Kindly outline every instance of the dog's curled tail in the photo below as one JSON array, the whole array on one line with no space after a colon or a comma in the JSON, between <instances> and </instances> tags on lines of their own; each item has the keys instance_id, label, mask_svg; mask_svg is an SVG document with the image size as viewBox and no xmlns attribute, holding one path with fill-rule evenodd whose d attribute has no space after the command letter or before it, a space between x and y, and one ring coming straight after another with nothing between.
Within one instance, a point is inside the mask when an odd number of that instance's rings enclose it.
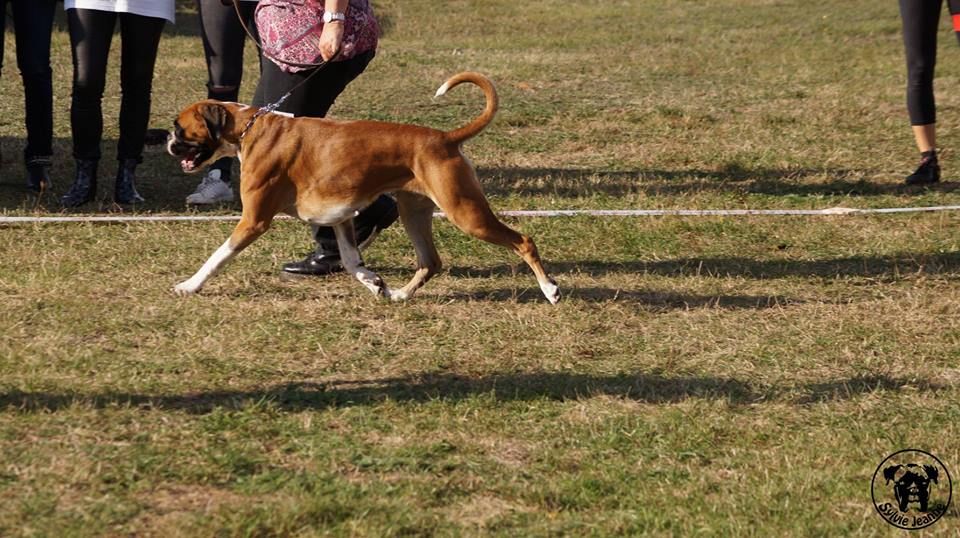
<instances>
[{"instance_id":1,"label":"dog's curled tail","mask_svg":"<svg viewBox=\"0 0 960 538\"><path fill-rule=\"evenodd\" d=\"M470 82L480 87L484 93L486 98L485 108L481 115L468 124L447 133L447 139L458 144L476 135L490 123L498 109L498 96L493 83L482 74L474 72L461 72L448 79L436 92L435 98L442 96L453 87L465 82Z\"/></svg>"}]
</instances>

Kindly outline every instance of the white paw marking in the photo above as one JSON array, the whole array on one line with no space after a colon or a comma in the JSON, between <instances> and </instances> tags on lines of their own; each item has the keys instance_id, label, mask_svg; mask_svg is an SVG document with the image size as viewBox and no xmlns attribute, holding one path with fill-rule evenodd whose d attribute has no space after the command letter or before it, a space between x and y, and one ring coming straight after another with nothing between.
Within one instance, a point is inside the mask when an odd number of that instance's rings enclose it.
<instances>
[{"instance_id":1,"label":"white paw marking","mask_svg":"<svg viewBox=\"0 0 960 538\"><path fill-rule=\"evenodd\" d=\"M560 290L556 283L551 280L545 283L541 283L541 289L548 301L552 304L556 304L560 301L561 295Z\"/></svg>"},{"instance_id":2,"label":"white paw marking","mask_svg":"<svg viewBox=\"0 0 960 538\"><path fill-rule=\"evenodd\" d=\"M189 280L180 283L175 286L173 291L176 295L181 296L186 296L194 294L199 290L199 286L192 285Z\"/></svg>"}]
</instances>

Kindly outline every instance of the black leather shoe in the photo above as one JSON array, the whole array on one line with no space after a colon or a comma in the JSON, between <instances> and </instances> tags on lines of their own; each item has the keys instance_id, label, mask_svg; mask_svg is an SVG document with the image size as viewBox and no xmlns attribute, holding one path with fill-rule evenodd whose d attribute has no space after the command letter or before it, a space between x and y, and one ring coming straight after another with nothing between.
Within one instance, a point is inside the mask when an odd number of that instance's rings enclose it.
<instances>
[{"instance_id":1,"label":"black leather shoe","mask_svg":"<svg viewBox=\"0 0 960 538\"><path fill-rule=\"evenodd\" d=\"M75 207L93 200L96 194L97 182L97 169L98 161L92 160L76 159L76 168L74 181L67 192L61 199L61 204L66 207Z\"/></svg>"},{"instance_id":2,"label":"black leather shoe","mask_svg":"<svg viewBox=\"0 0 960 538\"><path fill-rule=\"evenodd\" d=\"M318 245L318 250L306 256L303 260L288 263L283 265L282 270L287 273L299 275L320 276L342 272L343 268L332 228L320 227L314 237ZM368 246L375 239L379 232L393 224L399 217L396 201L391 197L384 195L379 198L372 204L361 212L354 220L355 232L358 247L361 251Z\"/></svg>"},{"instance_id":3,"label":"black leather shoe","mask_svg":"<svg viewBox=\"0 0 960 538\"><path fill-rule=\"evenodd\" d=\"M940 168L935 150L922 153L922 157L919 165L915 172L905 179L906 185L927 185L936 183L940 181Z\"/></svg>"},{"instance_id":4,"label":"black leather shoe","mask_svg":"<svg viewBox=\"0 0 960 538\"><path fill-rule=\"evenodd\" d=\"M27 166L27 188L31 191L36 193L47 192L51 190L52 184L49 173L49 167L41 164L32 164Z\"/></svg>"},{"instance_id":5,"label":"black leather shoe","mask_svg":"<svg viewBox=\"0 0 960 538\"><path fill-rule=\"evenodd\" d=\"M297 275L312 276L322 276L341 272L344 270L338 253L330 254L323 254L311 253L304 259L299 261L286 263L282 266L282 270L286 273Z\"/></svg>"},{"instance_id":6,"label":"black leather shoe","mask_svg":"<svg viewBox=\"0 0 960 538\"><path fill-rule=\"evenodd\" d=\"M136 191L135 184L135 170L138 164L137 159L124 159L119 165L116 178L114 199L117 204L127 204L142 203L146 200Z\"/></svg>"}]
</instances>

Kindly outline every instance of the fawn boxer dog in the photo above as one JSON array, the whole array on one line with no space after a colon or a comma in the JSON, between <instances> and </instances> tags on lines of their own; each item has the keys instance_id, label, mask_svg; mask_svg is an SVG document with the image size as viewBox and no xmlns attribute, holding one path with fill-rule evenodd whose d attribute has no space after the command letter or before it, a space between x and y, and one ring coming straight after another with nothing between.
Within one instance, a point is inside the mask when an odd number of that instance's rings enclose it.
<instances>
[{"instance_id":1,"label":"fawn boxer dog","mask_svg":"<svg viewBox=\"0 0 960 538\"><path fill-rule=\"evenodd\" d=\"M533 240L501 223L489 207L474 169L461 150L462 143L481 132L497 112L498 99L493 82L478 73L464 72L451 77L435 92L437 97L465 81L480 86L486 98L483 113L463 127L447 132L419 126L369 121L339 121L317 118L294 118L279 114L257 114L258 109L244 105L207 100L190 105L178 115L166 150L180 159L184 172L196 172L224 156L238 156L241 164L240 191L243 215L232 234L191 278L174 286L178 295L196 294L212 275L269 228L273 217L282 212L312 224L334 227L344 268L375 294L395 300L407 300L442 267L433 241L432 212L437 205L458 228L477 238L512 249L531 267L548 302L555 303L561 298L559 288L544 268ZM355 239L352 217L383 193L395 193L401 220L417 253L417 269L411 280L401 289L390 289L379 275L364 267Z\"/></svg>"}]
</instances>

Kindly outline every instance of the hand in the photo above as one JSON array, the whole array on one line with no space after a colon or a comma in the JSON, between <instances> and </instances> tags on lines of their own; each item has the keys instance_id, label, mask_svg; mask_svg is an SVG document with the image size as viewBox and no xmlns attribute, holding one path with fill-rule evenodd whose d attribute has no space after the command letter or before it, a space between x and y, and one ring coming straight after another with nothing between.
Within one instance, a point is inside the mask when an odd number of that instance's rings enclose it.
<instances>
[{"instance_id":1,"label":"hand","mask_svg":"<svg viewBox=\"0 0 960 538\"><path fill-rule=\"evenodd\" d=\"M320 50L321 56L324 61L328 61L335 56L340 50L342 44L344 33L344 26L343 22L337 21L333 21L324 24L319 40L318 47Z\"/></svg>"}]
</instances>

